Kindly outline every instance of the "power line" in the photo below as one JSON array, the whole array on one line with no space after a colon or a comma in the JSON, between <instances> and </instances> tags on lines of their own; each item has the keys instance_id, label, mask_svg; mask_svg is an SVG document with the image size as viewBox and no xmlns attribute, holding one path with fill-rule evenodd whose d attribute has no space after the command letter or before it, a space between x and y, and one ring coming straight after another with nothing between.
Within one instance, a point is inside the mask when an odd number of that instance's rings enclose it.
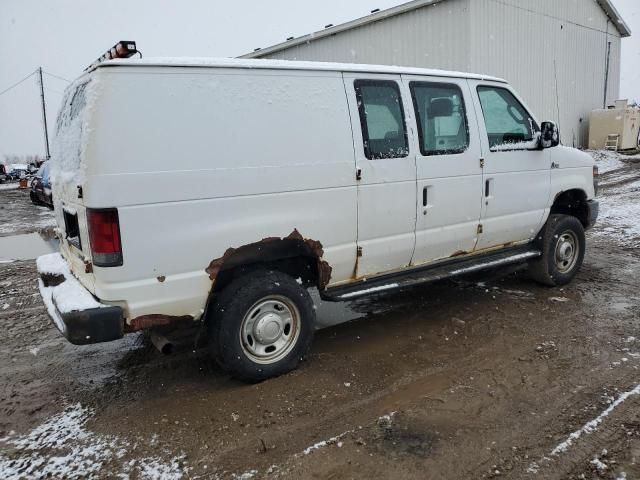
<instances>
[{"instance_id":1,"label":"power line","mask_svg":"<svg viewBox=\"0 0 640 480\"><path fill-rule=\"evenodd\" d=\"M34 71L19 81L2 91L0 91L0 95L2 95L6 93L19 85L28 79L36 73L38 71Z\"/></svg>"},{"instance_id":2,"label":"power line","mask_svg":"<svg viewBox=\"0 0 640 480\"><path fill-rule=\"evenodd\" d=\"M65 78L51 73L43 70L43 74L44 72L45 74L58 79L61 80L68 82L66 83L71 83L71 80L69 80Z\"/></svg>"}]
</instances>

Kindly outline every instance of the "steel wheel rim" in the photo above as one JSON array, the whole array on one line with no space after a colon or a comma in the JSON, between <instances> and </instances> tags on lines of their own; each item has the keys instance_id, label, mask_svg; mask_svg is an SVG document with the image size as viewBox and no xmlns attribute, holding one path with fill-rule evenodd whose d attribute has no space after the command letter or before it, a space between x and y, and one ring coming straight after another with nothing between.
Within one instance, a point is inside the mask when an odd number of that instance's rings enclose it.
<instances>
[{"instance_id":1,"label":"steel wheel rim","mask_svg":"<svg viewBox=\"0 0 640 480\"><path fill-rule=\"evenodd\" d=\"M561 273L566 273L572 270L575 266L577 262L579 254L580 246L577 236L573 231L567 231L559 235L555 250L555 262L557 270Z\"/></svg>"},{"instance_id":2,"label":"steel wheel rim","mask_svg":"<svg viewBox=\"0 0 640 480\"><path fill-rule=\"evenodd\" d=\"M240 342L245 355L255 362L261 364L270 364L275 363L287 356L295 346L299 337L301 324L299 311L295 304L285 297L278 295L270 295L259 300L248 310L242 321L240 332Z\"/></svg>"}]
</instances>

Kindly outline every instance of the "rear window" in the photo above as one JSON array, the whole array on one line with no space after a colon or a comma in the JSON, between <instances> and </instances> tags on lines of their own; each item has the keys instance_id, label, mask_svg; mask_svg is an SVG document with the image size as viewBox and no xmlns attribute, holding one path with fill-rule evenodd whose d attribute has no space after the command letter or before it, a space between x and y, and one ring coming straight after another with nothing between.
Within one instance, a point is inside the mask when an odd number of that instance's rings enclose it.
<instances>
[{"instance_id":1,"label":"rear window","mask_svg":"<svg viewBox=\"0 0 640 480\"><path fill-rule=\"evenodd\" d=\"M87 117L89 97L88 93L92 86L91 80L87 80L69 89L66 93L65 98L57 119L56 132L52 146L51 167L51 180L56 183L75 182L77 186L84 181L84 170L82 161L84 133Z\"/></svg>"},{"instance_id":2,"label":"rear window","mask_svg":"<svg viewBox=\"0 0 640 480\"><path fill-rule=\"evenodd\" d=\"M86 91L89 81L87 81L79 85L73 90L68 91L65 96L56 121L56 129L59 131L70 124L73 120L77 118L86 105Z\"/></svg>"},{"instance_id":3,"label":"rear window","mask_svg":"<svg viewBox=\"0 0 640 480\"><path fill-rule=\"evenodd\" d=\"M407 157L409 153L408 138L400 93L397 83L392 81L359 80L354 83L355 87L362 130L365 155L369 160Z\"/></svg>"}]
</instances>

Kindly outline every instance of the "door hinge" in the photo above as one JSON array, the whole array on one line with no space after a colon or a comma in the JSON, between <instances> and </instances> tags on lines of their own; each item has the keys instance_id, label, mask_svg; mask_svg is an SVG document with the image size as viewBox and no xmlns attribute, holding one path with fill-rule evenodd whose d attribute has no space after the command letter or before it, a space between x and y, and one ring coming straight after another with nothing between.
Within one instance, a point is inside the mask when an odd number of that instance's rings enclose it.
<instances>
[{"instance_id":1,"label":"door hinge","mask_svg":"<svg viewBox=\"0 0 640 480\"><path fill-rule=\"evenodd\" d=\"M357 247L357 257L362 257L363 255L363 251L362 247L358 246L360 247Z\"/></svg>"},{"instance_id":2,"label":"door hinge","mask_svg":"<svg viewBox=\"0 0 640 480\"><path fill-rule=\"evenodd\" d=\"M479 160L480 164L480 168L484 168L485 164L485 159L481 157Z\"/></svg>"},{"instance_id":3,"label":"door hinge","mask_svg":"<svg viewBox=\"0 0 640 480\"><path fill-rule=\"evenodd\" d=\"M362 170L359 168L357 168L356 173L356 180L359 181L362 179Z\"/></svg>"},{"instance_id":4,"label":"door hinge","mask_svg":"<svg viewBox=\"0 0 640 480\"><path fill-rule=\"evenodd\" d=\"M483 225L481 224L479 224L477 229L477 233L480 234L484 233L483 232Z\"/></svg>"}]
</instances>

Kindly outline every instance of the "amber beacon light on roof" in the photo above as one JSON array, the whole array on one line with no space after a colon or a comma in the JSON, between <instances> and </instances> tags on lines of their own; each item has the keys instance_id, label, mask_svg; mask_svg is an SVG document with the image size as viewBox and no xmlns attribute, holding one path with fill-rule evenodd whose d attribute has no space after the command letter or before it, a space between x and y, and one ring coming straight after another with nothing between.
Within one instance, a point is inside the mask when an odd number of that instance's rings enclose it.
<instances>
[{"instance_id":1,"label":"amber beacon light on roof","mask_svg":"<svg viewBox=\"0 0 640 480\"><path fill-rule=\"evenodd\" d=\"M88 67L86 70L88 70L99 64L108 60L128 58L138 53L142 58L142 54L137 49L135 41L119 41L118 43L108 50Z\"/></svg>"}]
</instances>

